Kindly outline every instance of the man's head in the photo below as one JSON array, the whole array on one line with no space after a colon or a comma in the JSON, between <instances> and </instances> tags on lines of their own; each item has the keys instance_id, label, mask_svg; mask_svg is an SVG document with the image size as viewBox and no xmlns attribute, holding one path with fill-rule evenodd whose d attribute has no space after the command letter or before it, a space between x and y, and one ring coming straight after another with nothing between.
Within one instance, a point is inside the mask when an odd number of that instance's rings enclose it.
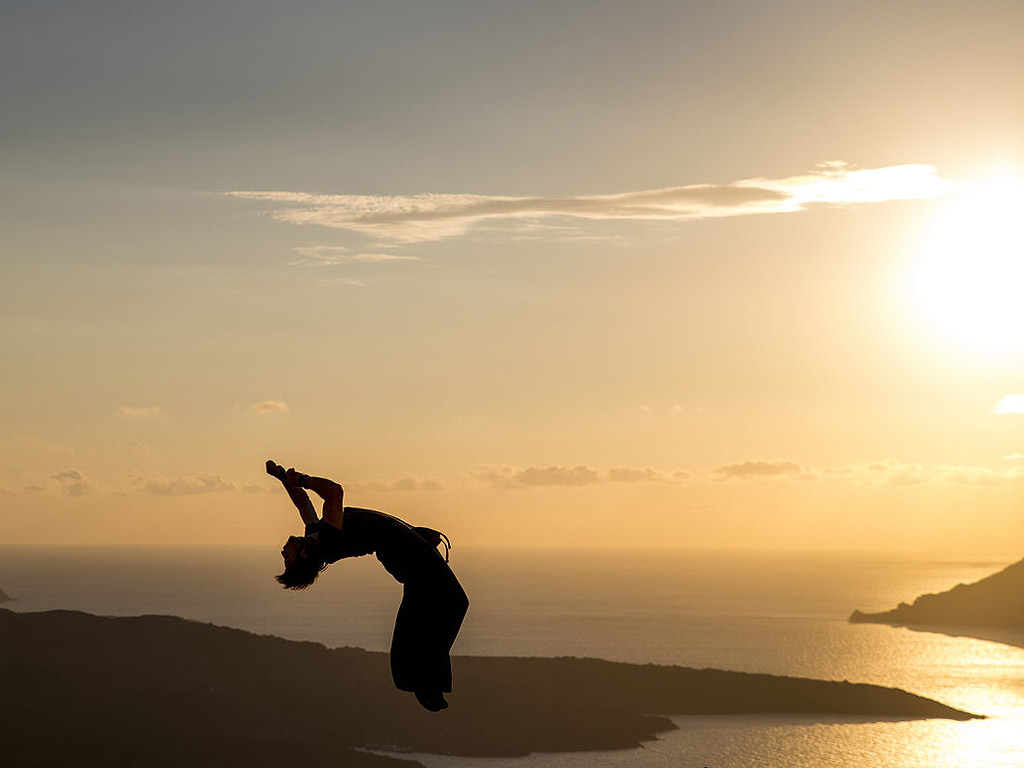
<instances>
[{"instance_id":1,"label":"man's head","mask_svg":"<svg viewBox=\"0 0 1024 768\"><path fill-rule=\"evenodd\" d=\"M315 537L304 537L290 536L281 550L285 565L285 572L275 577L278 582L287 589L299 590L307 588L315 581L321 571L327 566L321 554L319 544Z\"/></svg>"}]
</instances>

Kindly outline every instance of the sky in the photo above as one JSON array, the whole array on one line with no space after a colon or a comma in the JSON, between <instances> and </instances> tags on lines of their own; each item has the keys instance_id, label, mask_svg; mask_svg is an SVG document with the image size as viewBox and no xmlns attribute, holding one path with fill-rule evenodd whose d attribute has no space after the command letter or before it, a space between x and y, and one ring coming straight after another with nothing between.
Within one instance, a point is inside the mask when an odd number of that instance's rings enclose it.
<instances>
[{"instance_id":1,"label":"sky","mask_svg":"<svg viewBox=\"0 0 1024 768\"><path fill-rule=\"evenodd\" d=\"M4 277L0 284L0 541L12 544L277 544L300 526L283 492L262 470L266 458L343 483L348 505L377 508L444 531L459 544L919 551L961 557L1020 558L1024 536L1024 313L1016 299L1024 274L1024 5L1017 1L759 2L418 2L11 0L0 5L0 256Z\"/></svg>"}]
</instances>

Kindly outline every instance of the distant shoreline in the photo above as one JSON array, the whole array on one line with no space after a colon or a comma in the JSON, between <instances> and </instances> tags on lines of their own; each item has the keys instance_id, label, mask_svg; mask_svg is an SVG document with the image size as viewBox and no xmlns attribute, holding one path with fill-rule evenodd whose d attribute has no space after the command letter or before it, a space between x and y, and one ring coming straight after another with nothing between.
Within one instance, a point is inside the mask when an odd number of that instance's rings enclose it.
<instances>
[{"instance_id":1,"label":"distant shoreline","mask_svg":"<svg viewBox=\"0 0 1024 768\"><path fill-rule=\"evenodd\" d=\"M1024 593L1024 559L1011 565L994 574L971 584L959 584L944 592L919 595L912 604L902 603L892 610L868 614L855 609L848 619L852 623L874 623L986 640L1024 648L1024 604L1021 597Z\"/></svg>"}]
</instances>

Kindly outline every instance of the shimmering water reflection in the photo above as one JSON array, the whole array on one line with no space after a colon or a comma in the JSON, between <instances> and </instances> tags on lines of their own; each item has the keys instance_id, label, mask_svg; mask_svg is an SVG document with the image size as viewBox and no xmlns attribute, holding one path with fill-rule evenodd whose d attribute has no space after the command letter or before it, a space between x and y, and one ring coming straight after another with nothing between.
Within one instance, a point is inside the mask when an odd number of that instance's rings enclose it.
<instances>
[{"instance_id":1,"label":"shimmering water reflection","mask_svg":"<svg viewBox=\"0 0 1024 768\"><path fill-rule=\"evenodd\" d=\"M402 755L420 761L428 768L636 768L830 768L1019 768L1024 765L1024 751L1021 736L1024 731L1024 719L1003 719L953 723L946 721L872 722L850 719L822 723L818 718L743 715L673 718L679 729L645 745L642 749L562 754L539 754L524 758L456 758L422 754Z\"/></svg>"}]
</instances>

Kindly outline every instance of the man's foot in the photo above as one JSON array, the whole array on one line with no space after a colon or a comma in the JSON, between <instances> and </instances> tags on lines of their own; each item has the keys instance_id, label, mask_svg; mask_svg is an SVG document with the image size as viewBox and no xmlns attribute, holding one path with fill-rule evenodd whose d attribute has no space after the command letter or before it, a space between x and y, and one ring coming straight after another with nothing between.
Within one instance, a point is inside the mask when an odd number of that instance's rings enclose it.
<instances>
[{"instance_id":1,"label":"man's foot","mask_svg":"<svg viewBox=\"0 0 1024 768\"><path fill-rule=\"evenodd\" d=\"M285 482L286 471L283 467L272 460L267 460L266 465L266 473L274 477L282 482Z\"/></svg>"},{"instance_id":2,"label":"man's foot","mask_svg":"<svg viewBox=\"0 0 1024 768\"><path fill-rule=\"evenodd\" d=\"M309 476L302 473L298 472L293 468L289 468L285 473L282 479L286 486L293 486L302 488L306 488L306 482L309 478Z\"/></svg>"},{"instance_id":3,"label":"man's foot","mask_svg":"<svg viewBox=\"0 0 1024 768\"><path fill-rule=\"evenodd\" d=\"M415 694L416 699L425 709L435 712L448 708L449 704L441 692L427 692L417 691Z\"/></svg>"}]
</instances>

